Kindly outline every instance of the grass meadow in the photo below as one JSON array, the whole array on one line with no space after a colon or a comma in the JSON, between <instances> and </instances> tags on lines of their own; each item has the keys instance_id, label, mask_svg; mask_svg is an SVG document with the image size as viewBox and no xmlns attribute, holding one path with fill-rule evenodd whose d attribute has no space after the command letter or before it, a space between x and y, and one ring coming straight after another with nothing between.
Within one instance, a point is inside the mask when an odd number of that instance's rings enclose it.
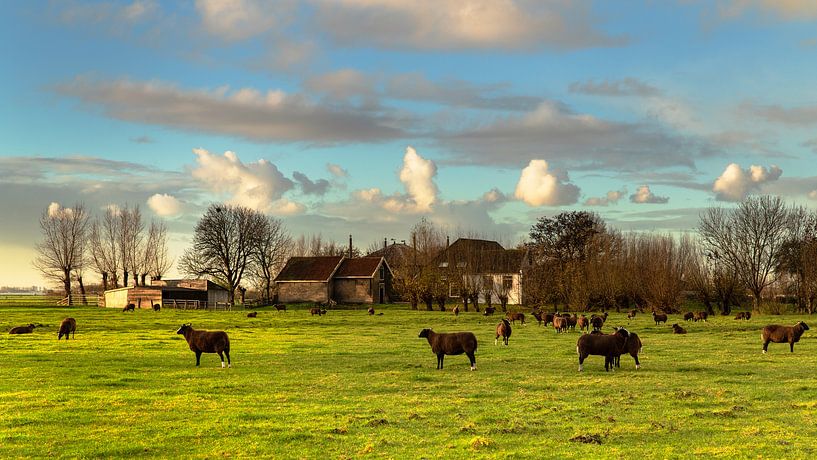
<instances>
[{"instance_id":1,"label":"grass meadow","mask_svg":"<svg viewBox=\"0 0 817 460\"><path fill-rule=\"evenodd\" d=\"M669 326L655 327L647 314L628 322L624 314L612 314L604 329L620 324L639 334L644 342L640 371L629 356L623 356L620 371L605 373L602 357L589 357L583 373L577 372L576 341L580 333L557 334L534 323L514 328L509 347L495 346L493 332L499 316L410 311L404 306L377 307L385 315L369 317L364 310L336 310L323 317L311 317L305 309L278 313L260 308L258 318L246 318L246 312L140 311L133 313L95 308L0 307L0 331L35 321L46 325L30 335L0 335L0 457L141 457L408 458L639 458L729 457L814 458L817 435L817 330L808 331L791 355L786 344L771 344L769 354L761 355L760 328L769 323L792 324L802 316L755 316L748 322L718 317L706 323L687 323L688 336L673 335ZM439 331L473 330L478 338L477 371L470 373L466 356L447 356L445 369L439 372L427 341L416 337L423 326ZM200 369L182 336L174 332L185 321L200 329L224 329L231 337L233 369L221 369L217 354L203 354ZM77 318L76 340L57 342L58 323L66 316ZM682 322L676 314L669 321Z\"/></svg>"}]
</instances>

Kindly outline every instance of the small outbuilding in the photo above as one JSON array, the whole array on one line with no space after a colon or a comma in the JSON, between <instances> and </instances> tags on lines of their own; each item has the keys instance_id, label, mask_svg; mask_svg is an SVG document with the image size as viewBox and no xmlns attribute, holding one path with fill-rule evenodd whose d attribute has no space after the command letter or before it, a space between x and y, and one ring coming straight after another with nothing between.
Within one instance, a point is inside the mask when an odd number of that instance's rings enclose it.
<instances>
[{"instance_id":1,"label":"small outbuilding","mask_svg":"<svg viewBox=\"0 0 817 460\"><path fill-rule=\"evenodd\" d=\"M114 308L122 308L129 304L133 304L138 308L150 308L157 304L164 308L214 308L220 306L226 306L229 299L228 290L209 280L197 279L186 279L182 280L153 280L150 286L130 286L104 291L105 307Z\"/></svg>"},{"instance_id":2,"label":"small outbuilding","mask_svg":"<svg viewBox=\"0 0 817 460\"><path fill-rule=\"evenodd\" d=\"M320 257L291 257L275 279L279 302L327 302L331 299L339 303L387 303L391 301L390 297L392 274L388 264L383 257L371 257L349 258L338 256L324 256Z\"/></svg>"}]
</instances>

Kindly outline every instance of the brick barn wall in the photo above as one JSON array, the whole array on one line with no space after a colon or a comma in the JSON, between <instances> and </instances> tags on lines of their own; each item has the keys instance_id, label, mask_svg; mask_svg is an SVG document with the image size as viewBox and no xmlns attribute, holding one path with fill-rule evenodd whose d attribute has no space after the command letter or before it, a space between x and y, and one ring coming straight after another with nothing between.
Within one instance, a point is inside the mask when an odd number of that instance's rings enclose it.
<instances>
[{"instance_id":1,"label":"brick barn wall","mask_svg":"<svg viewBox=\"0 0 817 460\"><path fill-rule=\"evenodd\" d=\"M363 279L336 279L334 284L334 299L340 303L373 303L371 281L368 277Z\"/></svg>"},{"instance_id":2,"label":"brick barn wall","mask_svg":"<svg viewBox=\"0 0 817 460\"><path fill-rule=\"evenodd\" d=\"M319 282L277 282L278 292L278 301L283 303L294 302L327 302L327 283Z\"/></svg>"}]
</instances>

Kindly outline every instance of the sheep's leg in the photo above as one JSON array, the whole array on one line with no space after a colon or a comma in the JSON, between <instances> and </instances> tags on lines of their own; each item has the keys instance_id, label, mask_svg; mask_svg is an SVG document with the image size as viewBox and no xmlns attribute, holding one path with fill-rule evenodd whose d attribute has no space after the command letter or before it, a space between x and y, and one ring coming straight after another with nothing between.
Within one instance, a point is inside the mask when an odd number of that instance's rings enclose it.
<instances>
[{"instance_id":1,"label":"sheep's leg","mask_svg":"<svg viewBox=\"0 0 817 460\"><path fill-rule=\"evenodd\" d=\"M794 349L793 351L794 346L794 342L790 342L790 350L793 354Z\"/></svg>"},{"instance_id":2,"label":"sheep's leg","mask_svg":"<svg viewBox=\"0 0 817 460\"><path fill-rule=\"evenodd\" d=\"M637 355L633 355L633 357L635 361L637 370L640 369L640 363Z\"/></svg>"},{"instance_id":3,"label":"sheep's leg","mask_svg":"<svg viewBox=\"0 0 817 460\"><path fill-rule=\"evenodd\" d=\"M439 370L443 368L443 366L444 354L438 354L437 357L437 369Z\"/></svg>"},{"instance_id":4,"label":"sheep's leg","mask_svg":"<svg viewBox=\"0 0 817 460\"><path fill-rule=\"evenodd\" d=\"M582 353L580 352L578 352L578 348L577 346L577 351L579 354L579 372L582 372L583 370L583 362L586 356L582 355Z\"/></svg>"},{"instance_id":5,"label":"sheep's leg","mask_svg":"<svg viewBox=\"0 0 817 460\"><path fill-rule=\"evenodd\" d=\"M225 349L224 352L227 358L227 367L230 368L231 366L231 362L229 353L229 349Z\"/></svg>"},{"instance_id":6,"label":"sheep's leg","mask_svg":"<svg viewBox=\"0 0 817 460\"><path fill-rule=\"evenodd\" d=\"M495 347L498 343L498 340L499 336L497 335L495 338Z\"/></svg>"},{"instance_id":7,"label":"sheep's leg","mask_svg":"<svg viewBox=\"0 0 817 460\"><path fill-rule=\"evenodd\" d=\"M477 370L476 369L476 363L475 356L473 352L469 353L467 353L467 355L469 359L471 367L471 371Z\"/></svg>"},{"instance_id":8,"label":"sheep's leg","mask_svg":"<svg viewBox=\"0 0 817 460\"><path fill-rule=\"evenodd\" d=\"M220 351L218 352L217 352L220 358L221 362L221 367L224 368L225 368L225 365L223 353Z\"/></svg>"},{"instance_id":9,"label":"sheep's leg","mask_svg":"<svg viewBox=\"0 0 817 460\"><path fill-rule=\"evenodd\" d=\"M196 366L198 367L200 364L200 359L202 352L200 351L195 351L196 357Z\"/></svg>"},{"instance_id":10,"label":"sheep's leg","mask_svg":"<svg viewBox=\"0 0 817 460\"><path fill-rule=\"evenodd\" d=\"M769 340L765 340L763 346L763 351L762 351L764 354L767 353L768 344L771 342Z\"/></svg>"}]
</instances>

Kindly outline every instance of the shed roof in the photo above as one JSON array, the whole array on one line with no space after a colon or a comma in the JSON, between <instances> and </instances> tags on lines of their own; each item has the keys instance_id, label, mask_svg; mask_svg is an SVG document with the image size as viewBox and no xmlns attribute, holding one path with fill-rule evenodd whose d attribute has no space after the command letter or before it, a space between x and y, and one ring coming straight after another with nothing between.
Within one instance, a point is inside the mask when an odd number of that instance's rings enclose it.
<instances>
[{"instance_id":1,"label":"shed roof","mask_svg":"<svg viewBox=\"0 0 817 460\"><path fill-rule=\"evenodd\" d=\"M344 259L335 275L336 278L361 277L365 277L370 278L374 276L383 259L382 257L360 257L362 258Z\"/></svg>"},{"instance_id":2,"label":"shed roof","mask_svg":"<svg viewBox=\"0 0 817 460\"><path fill-rule=\"evenodd\" d=\"M276 282L295 281L320 281L324 282L328 281L336 270L343 259L341 256L319 256L317 257L291 257L275 279Z\"/></svg>"}]
</instances>

